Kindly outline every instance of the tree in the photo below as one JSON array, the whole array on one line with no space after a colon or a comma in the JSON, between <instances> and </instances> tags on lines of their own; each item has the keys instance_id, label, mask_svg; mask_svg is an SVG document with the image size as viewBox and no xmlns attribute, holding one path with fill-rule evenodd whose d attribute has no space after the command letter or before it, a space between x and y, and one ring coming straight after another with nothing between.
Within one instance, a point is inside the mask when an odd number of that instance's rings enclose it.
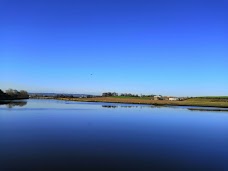
<instances>
[{"instance_id":1,"label":"tree","mask_svg":"<svg viewBox=\"0 0 228 171\"><path fill-rule=\"evenodd\" d=\"M23 98L28 98L29 96L28 92L24 90L20 90L22 91L18 92L20 97Z\"/></svg>"},{"instance_id":2,"label":"tree","mask_svg":"<svg viewBox=\"0 0 228 171\"><path fill-rule=\"evenodd\" d=\"M0 99L5 99L6 95L7 96L0 88Z\"/></svg>"},{"instance_id":3,"label":"tree","mask_svg":"<svg viewBox=\"0 0 228 171\"><path fill-rule=\"evenodd\" d=\"M13 89L9 89L5 91L6 94L10 96L13 96L14 94L14 90Z\"/></svg>"},{"instance_id":4,"label":"tree","mask_svg":"<svg viewBox=\"0 0 228 171\"><path fill-rule=\"evenodd\" d=\"M106 92L102 93L103 98L104 97L117 96L118 96L118 93L114 92Z\"/></svg>"},{"instance_id":5,"label":"tree","mask_svg":"<svg viewBox=\"0 0 228 171\"><path fill-rule=\"evenodd\" d=\"M5 91L5 94L1 89L0 95L2 100L3 99L24 99L29 98L29 95L27 91L23 90L19 91L11 89L9 89Z\"/></svg>"},{"instance_id":6,"label":"tree","mask_svg":"<svg viewBox=\"0 0 228 171\"><path fill-rule=\"evenodd\" d=\"M0 95L4 95L5 94L0 88Z\"/></svg>"}]
</instances>

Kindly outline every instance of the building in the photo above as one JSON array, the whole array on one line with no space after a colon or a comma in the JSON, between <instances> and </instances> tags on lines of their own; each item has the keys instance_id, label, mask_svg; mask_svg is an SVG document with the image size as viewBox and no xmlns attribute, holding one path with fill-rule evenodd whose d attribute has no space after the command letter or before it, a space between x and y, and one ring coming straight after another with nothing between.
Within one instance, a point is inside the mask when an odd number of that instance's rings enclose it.
<instances>
[{"instance_id":1,"label":"building","mask_svg":"<svg viewBox=\"0 0 228 171\"><path fill-rule=\"evenodd\" d=\"M170 101L174 101L181 100L179 98L175 97L170 97L169 99Z\"/></svg>"},{"instance_id":2,"label":"building","mask_svg":"<svg viewBox=\"0 0 228 171\"><path fill-rule=\"evenodd\" d=\"M163 100L162 96L154 96L152 100Z\"/></svg>"}]
</instances>

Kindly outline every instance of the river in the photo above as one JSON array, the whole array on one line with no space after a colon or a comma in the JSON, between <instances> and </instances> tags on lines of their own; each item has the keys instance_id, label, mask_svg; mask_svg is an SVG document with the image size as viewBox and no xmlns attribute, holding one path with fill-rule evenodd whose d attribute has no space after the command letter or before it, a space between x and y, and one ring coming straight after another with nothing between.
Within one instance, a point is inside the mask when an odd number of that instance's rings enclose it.
<instances>
[{"instance_id":1,"label":"river","mask_svg":"<svg viewBox=\"0 0 228 171\"><path fill-rule=\"evenodd\" d=\"M228 170L228 112L204 111L191 111L184 107L158 107L147 105L138 105L107 103L77 102L53 100L36 100L31 99L23 101L18 101L0 106L0 171L55 171L60 170L64 171L77 170L122 171L182 170L196 171L211 170L217 171Z\"/></svg>"}]
</instances>

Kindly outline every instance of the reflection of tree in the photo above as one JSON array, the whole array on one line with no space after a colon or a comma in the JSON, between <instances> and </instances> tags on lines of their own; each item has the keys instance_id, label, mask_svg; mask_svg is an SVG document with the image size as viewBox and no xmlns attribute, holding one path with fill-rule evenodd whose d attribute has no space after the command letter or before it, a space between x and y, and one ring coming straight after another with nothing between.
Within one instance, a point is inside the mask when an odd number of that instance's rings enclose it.
<instances>
[{"instance_id":1,"label":"reflection of tree","mask_svg":"<svg viewBox=\"0 0 228 171\"><path fill-rule=\"evenodd\" d=\"M2 101L1 103L0 101L0 105L7 105L8 108L12 108L16 106L17 106L21 107L26 105L27 103L27 101Z\"/></svg>"},{"instance_id":2,"label":"reflection of tree","mask_svg":"<svg viewBox=\"0 0 228 171\"><path fill-rule=\"evenodd\" d=\"M122 108L137 108L139 106L131 106L127 105L129 106L119 106Z\"/></svg>"},{"instance_id":3,"label":"reflection of tree","mask_svg":"<svg viewBox=\"0 0 228 171\"><path fill-rule=\"evenodd\" d=\"M102 107L107 108L117 108L119 106L109 105L102 105Z\"/></svg>"},{"instance_id":4,"label":"reflection of tree","mask_svg":"<svg viewBox=\"0 0 228 171\"><path fill-rule=\"evenodd\" d=\"M102 107L107 108L144 108L149 107L149 108L153 106L144 106L130 105L102 105Z\"/></svg>"}]
</instances>

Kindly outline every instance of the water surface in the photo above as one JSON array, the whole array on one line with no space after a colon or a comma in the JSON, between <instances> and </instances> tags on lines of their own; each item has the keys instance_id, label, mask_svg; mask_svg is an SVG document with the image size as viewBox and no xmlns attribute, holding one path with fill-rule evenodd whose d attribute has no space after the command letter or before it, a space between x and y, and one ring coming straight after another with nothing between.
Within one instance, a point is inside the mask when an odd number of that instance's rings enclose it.
<instances>
[{"instance_id":1,"label":"water surface","mask_svg":"<svg viewBox=\"0 0 228 171\"><path fill-rule=\"evenodd\" d=\"M140 171L163 170L188 170L195 171L210 170L223 171L228 170L228 112L190 111L185 107L156 107L148 105L137 105L106 103L96 103L76 102L52 100L28 100L10 104L0 105L0 171L9 171L13 170L20 171L39 171L43 170L48 171L65 170L102 170L131 171L136 170Z\"/></svg>"}]
</instances>

